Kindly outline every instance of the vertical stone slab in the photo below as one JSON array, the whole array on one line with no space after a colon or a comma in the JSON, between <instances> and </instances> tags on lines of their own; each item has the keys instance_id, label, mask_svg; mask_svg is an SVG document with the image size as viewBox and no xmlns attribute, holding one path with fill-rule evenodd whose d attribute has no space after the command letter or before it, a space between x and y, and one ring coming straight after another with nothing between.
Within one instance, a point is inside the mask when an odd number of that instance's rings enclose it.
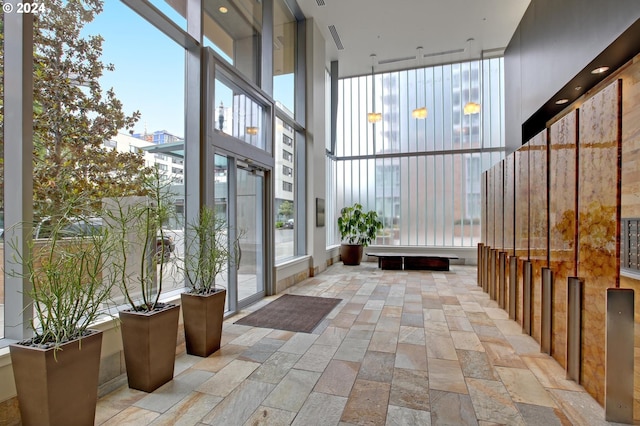
<instances>
[{"instance_id":1,"label":"vertical stone slab","mask_svg":"<svg viewBox=\"0 0 640 426\"><path fill-rule=\"evenodd\" d=\"M509 284L508 308L509 318L516 321L517 313L517 305L518 295L517 291L518 289L517 285L513 285ZM518 260L516 256L509 256L509 283L517 283L518 279Z\"/></svg>"},{"instance_id":2,"label":"vertical stone slab","mask_svg":"<svg viewBox=\"0 0 640 426\"><path fill-rule=\"evenodd\" d=\"M487 187L488 171L484 171L481 175L481 212L480 210L481 218L481 240L484 245L488 244L487 243L487 230L488 226L487 221L487 206L488 202Z\"/></svg>"},{"instance_id":3,"label":"vertical stone slab","mask_svg":"<svg viewBox=\"0 0 640 426\"><path fill-rule=\"evenodd\" d=\"M583 369L583 352L582 348L583 344L582 329L583 325L584 291L584 284L578 277L569 277L567 281L567 357L566 364L567 378L575 381L578 383L582 383L582 376L581 372Z\"/></svg>"},{"instance_id":4,"label":"vertical stone slab","mask_svg":"<svg viewBox=\"0 0 640 426\"><path fill-rule=\"evenodd\" d=\"M505 309L505 301L506 297L505 295L506 291L507 271L507 262L506 264L507 254L503 251L498 252L498 296L497 300L499 305L502 309Z\"/></svg>"},{"instance_id":5,"label":"vertical stone slab","mask_svg":"<svg viewBox=\"0 0 640 426\"><path fill-rule=\"evenodd\" d=\"M504 175L504 250L507 255L507 264L510 265L510 257L515 256L515 166L515 153L511 153L505 158ZM510 296L512 292L511 288L515 282L510 279L511 275L508 271L505 286L505 306L511 306ZM513 312L509 310L510 315ZM510 267L507 268L510 272Z\"/></svg>"},{"instance_id":6,"label":"vertical stone slab","mask_svg":"<svg viewBox=\"0 0 640 426\"><path fill-rule=\"evenodd\" d=\"M482 287L483 271L483 252L484 244L482 243L478 243L477 246L477 285L481 287Z\"/></svg>"},{"instance_id":7,"label":"vertical stone slab","mask_svg":"<svg viewBox=\"0 0 640 426\"><path fill-rule=\"evenodd\" d=\"M524 283L522 271L524 271L523 262L529 260L529 145L528 143L519 148L515 153L515 239L515 254L519 260L517 265L518 275L516 293L522 296ZM523 313L522 297L520 296L517 301L516 310L517 314L516 321L523 325L522 311Z\"/></svg>"},{"instance_id":8,"label":"vertical stone slab","mask_svg":"<svg viewBox=\"0 0 640 426\"><path fill-rule=\"evenodd\" d=\"M547 354L551 354L551 346L552 324L553 313L552 308L552 296L554 287L553 278L553 273L550 268L542 268L542 312L541 319L542 317L541 326L541 351Z\"/></svg>"},{"instance_id":9,"label":"vertical stone slab","mask_svg":"<svg viewBox=\"0 0 640 426\"><path fill-rule=\"evenodd\" d=\"M552 297L553 306L551 355L564 367L566 367L567 279L577 274L576 267L577 253L576 249L577 233L577 160L578 113L574 110L550 126L549 135L549 266L552 271L556 284Z\"/></svg>"},{"instance_id":10,"label":"vertical stone slab","mask_svg":"<svg viewBox=\"0 0 640 426\"><path fill-rule=\"evenodd\" d=\"M640 59L637 55L634 63L626 68L619 77L623 79L622 88L622 155L621 178L621 218L640 218L640 198L638 194L640 186ZM640 356L635 360L634 373L634 381L636 385L634 400L634 423L640 423ZM620 287L635 289L635 306L640 306L640 278L631 276L621 276ZM640 331L640 311L635 314L635 329ZM640 354L640 339L635 339L635 352Z\"/></svg>"},{"instance_id":11,"label":"vertical stone slab","mask_svg":"<svg viewBox=\"0 0 640 426\"><path fill-rule=\"evenodd\" d=\"M523 332L530 335L532 334L533 310L533 291L532 280L533 276L532 269L532 263L528 260L523 262Z\"/></svg>"},{"instance_id":12,"label":"vertical stone slab","mask_svg":"<svg viewBox=\"0 0 640 426\"><path fill-rule=\"evenodd\" d=\"M493 167L494 191L494 244L493 248L500 250L504 250L504 160L502 160Z\"/></svg>"},{"instance_id":13,"label":"vertical stone slab","mask_svg":"<svg viewBox=\"0 0 640 426\"><path fill-rule=\"evenodd\" d=\"M486 245L492 248L495 248L495 186L494 177L495 171L493 167L487 171L487 236Z\"/></svg>"},{"instance_id":14,"label":"vertical stone slab","mask_svg":"<svg viewBox=\"0 0 640 426\"><path fill-rule=\"evenodd\" d=\"M634 377L629 372L633 370L634 364L634 289L609 288L607 292L606 352L606 380L605 403L605 421L632 424L633 422L633 409Z\"/></svg>"},{"instance_id":15,"label":"vertical stone slab","mask_svg":"<svg viewBox=\"0 0 640 426\"><path fill-rule=\"evenodd\" d=\"M619 212L620 190L620 147L621 136L620 119L621 85L619 81L615 81L584 102L579 113L578 234L578 252L577 275L584 281L585 301L583 324L583 364L581 382L585 388L600 404L604 405L605 387L605 330L601 325L605 323L606 315L606 288L619 286Z\"/></svg>"},{"instance_id":16,"label":"vertical stone slab","mask_svg":"<svg viewBox=\"0 0 640 426\"><path fill-rule=\"evenodd\" d=\"M529 258L532 270L531 290L532 298L532 313L531 334L534 339L541 343L542 281L542 268L548 267L548 218L547 157L547 129L534 136L529 143L529 191L530 195Z\"/></svg>"}]
</instances>

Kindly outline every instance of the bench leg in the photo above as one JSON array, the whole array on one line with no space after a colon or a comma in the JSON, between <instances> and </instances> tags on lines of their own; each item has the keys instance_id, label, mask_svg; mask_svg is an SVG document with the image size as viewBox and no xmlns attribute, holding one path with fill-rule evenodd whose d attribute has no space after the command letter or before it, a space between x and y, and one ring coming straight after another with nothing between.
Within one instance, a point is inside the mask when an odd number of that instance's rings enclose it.
<instances>
[{"instance_id":1,"label":"bench leg","mask_svg":"<svg viewBox=\"0 0 640 426\"><path fill-rule=\"evenodd\" d=\"M430 257L419 256L415 257L405 257L404 264L404 270L428 270L445 271L449 271L449 265L450 263L448 258L434 257Z\"/></svg>"}]
</instances>

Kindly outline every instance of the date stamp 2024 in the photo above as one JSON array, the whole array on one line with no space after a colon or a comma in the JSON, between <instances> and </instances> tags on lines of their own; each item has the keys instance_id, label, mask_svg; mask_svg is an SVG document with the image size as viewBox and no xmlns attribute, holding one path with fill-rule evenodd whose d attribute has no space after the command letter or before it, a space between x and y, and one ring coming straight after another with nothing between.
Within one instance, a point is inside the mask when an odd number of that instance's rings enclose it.
<instances>
[{"instance_id":1,"label":"date stamp 2024","mask_svg":"<svg viewBox=\"0 0 640 426\"><path fill-rule=\"evenodd\" d=\"M37 13L43 13L47 11L45 3L37 2L21 2L11 3L5 2L2 6L3 12L8 13L26 14Z\"/></svg>"}]
</instances>

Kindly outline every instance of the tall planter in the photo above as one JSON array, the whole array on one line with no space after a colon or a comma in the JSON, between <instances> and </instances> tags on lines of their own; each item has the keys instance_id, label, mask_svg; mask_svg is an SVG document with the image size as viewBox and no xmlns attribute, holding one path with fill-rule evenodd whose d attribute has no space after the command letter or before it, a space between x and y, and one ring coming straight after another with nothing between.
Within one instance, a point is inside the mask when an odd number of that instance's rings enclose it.
<instances>
[{"instance_id":1,"label":"tall planter","mask_svg":"<svg viewBox=\"0 0 640 426\"><path fill-rule=\"evenodd\" d=\"M224 314L224 309L226 298L226 289L218 289L213 293L204 295L189 293L181 293L181 300L185 333L186 349L188 354L204 357L207 357L219 349L221 344L222 329Z\"/></svg>"},{"instance_id":2,"label":"tall planter","mask_svg":"<svg viewBox=\"0 0 640 426\"><path fill-rule=\"evenodd\" d=\"M152 311L137 311L129 310L119 312L126 368L129 387L146 392L151 392L173 379L180 305L165 305Z\"/></svg>"},{"instance_id":3,"label":"tall planter","mask_svg":"<svg viewBox=\"0 0 640 426\"><path fill-rule=\"evenodd\" d=\"M20 412L23 425L87 425L94 424L96 407L102 337L102 332L91 330L91 334L81 339L73 340L54 348L45 349L18 344L10 345L11 360L17 390Z\"/></svg>"},{"instance_id":4,"label":"tall planter","mask_svg":"<svg viewBox=\"0 0 640 426\"><path fill-rule=\"evenodd\" d=\"M340 254L344 265L359 265L363 256L363 251L364 247L360 244L348 244L342 243L340 249Z\"/></svg>"}]
</instances>

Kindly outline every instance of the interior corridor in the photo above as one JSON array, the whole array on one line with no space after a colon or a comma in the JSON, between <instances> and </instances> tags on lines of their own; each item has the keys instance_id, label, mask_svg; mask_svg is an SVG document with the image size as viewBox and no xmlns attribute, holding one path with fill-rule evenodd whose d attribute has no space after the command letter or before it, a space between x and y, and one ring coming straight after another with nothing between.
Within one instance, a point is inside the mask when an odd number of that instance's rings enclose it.
<instances>
[{"instance_id":1,"label":"interior corridor","mask_svg":"<svg viewBox=\"0 0 640 426\"><path fill-rule=\"evenodd\" d=\"M96 417L98 425L368 425L492 425L606 425L603 409L577 383L565 379L565 372L555 360L540 352L538 344L476 285L476 267L452 265L450 272L409 271L380 271L374 262L355 267L339 263L317 276L288 289L288 293L339 298L343 300L311 334L235 325L236 320L279 296L270 297L225 321L222 348L207 359L186 355L183 348L177 357L174 380L150 394L129 389L124 376L101 387Z\"/></svg>"}]
</instances>

